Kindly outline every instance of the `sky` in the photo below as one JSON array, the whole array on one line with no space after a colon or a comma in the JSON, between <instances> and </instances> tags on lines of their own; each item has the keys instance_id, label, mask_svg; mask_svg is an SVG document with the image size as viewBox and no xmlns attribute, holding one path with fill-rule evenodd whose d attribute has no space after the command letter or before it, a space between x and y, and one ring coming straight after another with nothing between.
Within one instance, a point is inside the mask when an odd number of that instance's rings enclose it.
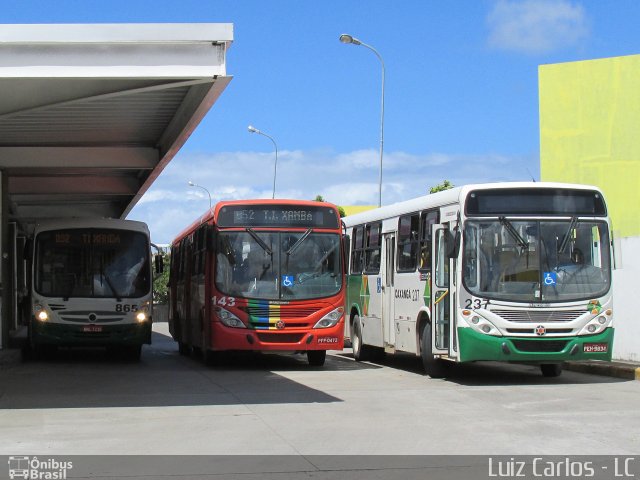
<instances>
[{"instance_id":1,"label":"sky","mask_svg":"<svg viewBox=\"0 0 640 480\"><path fill-rule=\"evenodd\" d=\"M374 53L364 47L339 43L339 35L346 32L378 50L385 63L383 187L381 202L385 205L426 194L429 188L447 179L455 185L539 179L538 69L540 65L640 53L640 3L636 0L323 0L151 0L0 0L0 23L233 23L235 39L227 55L227 73L234 78L180 151L127 217L148 222L154 243L169 243L179 232L209 208L206 190L187 186L190 179L208 190L214 202L227 199L271 198L275 155L273 143L266 137L247 132L250 124L274 138L278 148L276 198L314 199L317 194L338 205L376 205L378 197L382 65Z\"/></svg>"}]
</instances>

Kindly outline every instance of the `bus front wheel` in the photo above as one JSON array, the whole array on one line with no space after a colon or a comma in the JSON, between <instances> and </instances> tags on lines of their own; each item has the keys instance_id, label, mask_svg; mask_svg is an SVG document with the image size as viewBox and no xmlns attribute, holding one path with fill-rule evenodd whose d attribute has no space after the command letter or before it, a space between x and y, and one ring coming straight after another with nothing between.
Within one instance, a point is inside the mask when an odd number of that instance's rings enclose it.
<instances>
[{"instance_id":1,"label":"bus front wheel","mask_svg":"<svg viewBox=\"0 0 640 480\"><path fill-rule=\"evenodd\" d=\"M127 360L134 362L139 362L141 357L142 345L132 345L124 347L123 352Z\"/></svg>"},{"instance_id":2,"label":"bus front wheel","mask_svg":"<svg viewBox=\"0 0 640 480\"><path fill-rule=\"evenodd\" d=\"M562 371L562 364L541 364L540 367L543 377L557 377L561 375Z\"/></svg>"},{"instance_id":3,"label":"bus front wheel","mask_svg":"<svg viewBox=\"0 0 640 480\"><path fill-rule=\"evenodd\" d=\"M369 359L370 349L363 344L362 335L362 326L359 315L355 315L353 319L352 330L352 336L351 340L354 359L357 361L364 361Z\"/></svg>"},{"instance_id":4,"label":"bus front wheel","mask_svg":"<svg viewBox=\"0 0 640 480\"><path fill-rule=\"evenodd\" d=\"M448 365L442 360L438 358L435 358L432 352L431 331L431 323L426 323L423 329L420 341L421 343L421 357L425 373L432 378L442 378L446 376Z\"/></svg>"},{"instance_id":5,"label":"bus front wheel","mask_svg":"<svg viewBox=\"0 0 640 480\"><path fill-rule=\"evenodd\" d=\"M179 343L178 341L178 350L180 355L185 356L189 356L191 353L191 349L190 345L180 341Z\"/></svg>"},{"instance_id":6,"label":"bus front wheel","mask_svg":"<svg viewBox=\"0 0 640 480\"><path fill-rule=\"evenodd\" d=\"M309 365L314 366L323 366L325 362L326 356L326 350L307 350L307 357Z\"/></svg>"}]
</instances>

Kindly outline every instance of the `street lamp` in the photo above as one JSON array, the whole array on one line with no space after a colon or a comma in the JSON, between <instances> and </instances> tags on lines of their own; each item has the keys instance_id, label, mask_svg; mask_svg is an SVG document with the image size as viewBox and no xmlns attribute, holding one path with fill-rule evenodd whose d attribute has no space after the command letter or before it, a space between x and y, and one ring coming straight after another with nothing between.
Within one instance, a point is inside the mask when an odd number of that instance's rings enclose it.
<instances>
[{"instance_id":1,"label":"street lamp","mask_svg":"<svg viewBox=\"0 0 640 480\"><path fill-rule=\"evenodd\" d=\"M192 187L195 187L203 189L207 194L209 199L209 210L211 210L212 206L212 201L210 193L207 188L206 188L191 181L188 181L188 185Z\"/></svg>"},{"instance_id":2,"label":"street lamp","mask_svg":"<svg viewBox=\"0 0 640 480\"><path fill-rule=\"evenodd\" d=\"M273 142L275 149L275 158L274 169L273 184L273 188L272 199L276 198L275 197L276 185L277 166L278 154L278 150L277 145L275 141L272 137L265 133L257 129L251 125L249 125L247 130L251 133L255 133L264 136L268 138Z\"/></svg>"},{"instance_id":3,"label":"street lamp","mask_svg":"<svg viewBox=\"0 0 640 480\"><path fill-rule=\"evenodd\" d=\"M382 201L382 175L383 155L384 133L384 99L385 77L385 67L383 59L377 50L371 46L348 34L342 34L339 38L340 42L359 46L363 46L374 52L380 61L382 66L381 101L380 139L380 155L379 178L379 198L378 205L380 208Z\"/></svg>"}]
</instances>

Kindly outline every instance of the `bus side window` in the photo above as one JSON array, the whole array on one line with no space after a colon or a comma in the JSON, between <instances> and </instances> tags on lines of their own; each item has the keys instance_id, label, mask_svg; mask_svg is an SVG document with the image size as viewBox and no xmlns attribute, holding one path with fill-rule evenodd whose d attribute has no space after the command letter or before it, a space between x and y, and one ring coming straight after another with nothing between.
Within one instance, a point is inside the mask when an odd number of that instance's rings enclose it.
<instances>
[{"instance_id":1,"label":"bus side window","mask_svg":"<svg viewBox=\"0 0 640 480\"><path fill-rule=\"evenodd\" d=\"M380 240L381 234L381 223L366 225L365 232L365 238L366 242L365 251L365 273L370 274L378 274L380 270L381 250L381 244Z\"/></svg>"},{"instance_id":2,"label":"bus side window","mask_svg":"<svg viewBox=\"0 0 640 480\"><path fill-rule=\"evenodd\" d=\"M415 271L417 264L419 233L419 214L401 216L399 220L398 231L397 272L410 272Z\"/></svg>"},{"instance_id":3,"label":"bus side window","mask_svg":"<svg viewBox=\"0 0 640 480\"><path fill-rule=\"evenodd\" d=\"M432 263L431 255L432 243L432 225L437 224L439 220L438 210L431 211L422 212L420 226L420 250L419 271L430 271Z\"/></svg>"},{"instance_id":4,"label":"bus side window","mask_svg":"<svg viewBox=\"0 0 640 480\"><path fill-rule=\"evenodd\" d=\"M351 273L355 275L361 275L363 270L362 260L364 243L363 241L364 235L364 227L360 226L353 229L353 235L354 239L351 254Z\"/></svg>"}]
</instances>

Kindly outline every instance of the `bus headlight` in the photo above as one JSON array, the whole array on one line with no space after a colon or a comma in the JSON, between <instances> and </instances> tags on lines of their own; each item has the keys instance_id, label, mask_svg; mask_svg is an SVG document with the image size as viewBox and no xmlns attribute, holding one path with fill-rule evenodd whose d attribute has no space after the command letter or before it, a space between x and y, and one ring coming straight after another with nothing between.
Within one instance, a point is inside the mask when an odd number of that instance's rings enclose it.
<instances>
[{"instance_id":1,"label":"bus headlight","mask_svg":"<svg viewBox=\"0 0 640 480\"><path fill-rule=\"evenodd\" d=\"M47 312L42 305L36 303L33 307L33 312L36 319L43 322L47 321L49 318L49 316Z\"/></svg>"},{"instance_id":2,"label":"bus headlight","mask_svg":"<svg viewBox=\"0 0 640 480\"><path fill-rule=\"evenodd\" d=\"M488 320L483 317L476 311L466 310L462 310L462 316L473 329L483 334L495 336L502 336L502 334L496 326Z\"/></svg>"},{"instance_id":3,"label":"bus headlight","mask_svg":"<svg viewBox=\"0 0 640 480\"><path fill-rule=\"evenodd\" d=\"M343 316L344 312L344 307L339 307L324 316L315 324L313 328L329 328L335 326L340 320Z\"/></svg>"},{"instance_id":4,"label":"bus headlight","mask_svg":"<svg viewBox=\"0 0 640 480\"><path fill-rule=\"evenodd\" d=\"M611 326L612 320L612 309L608 309L591 319L581 330L578 335L593 335L598 334L602 332L607 328Z\"/></svg>"},{"instance_id":5,"label":"bus headlight","mask_svg":"<svg viewBox=\"0 0 640 480\"><path fill-rule=\"evenodd\" d=\"M222 324L228 327L237 328L246 328L243 322L235 315L227 310L220 307L216 307L215 311L219 319Z\"/></svg>"},{"instance_id":6,"label":"bus headlight","mask_svg":"<svg viewBox=\"0 0 640 480\"><path fill-rule=\"evenodd\" d=\"M609 323L607 319L603 317L597 317L589 322L588 324L584 326L582 330L580 331L579 335L592 335L600 333L605 330ZM606 321L602 322L603 318Z\"/></svg>"},{"instance_id":7,"label":"bus headlight","mask_svg":"<svg viewBox=\"0 0 640 480\"><path fill-rule=\"evenodd\" d=\"M147 320L147 316L145 312L141 311L136 314L136 319L138 322L139 323L143 323Z\"/></svg>"}]
</instances>

